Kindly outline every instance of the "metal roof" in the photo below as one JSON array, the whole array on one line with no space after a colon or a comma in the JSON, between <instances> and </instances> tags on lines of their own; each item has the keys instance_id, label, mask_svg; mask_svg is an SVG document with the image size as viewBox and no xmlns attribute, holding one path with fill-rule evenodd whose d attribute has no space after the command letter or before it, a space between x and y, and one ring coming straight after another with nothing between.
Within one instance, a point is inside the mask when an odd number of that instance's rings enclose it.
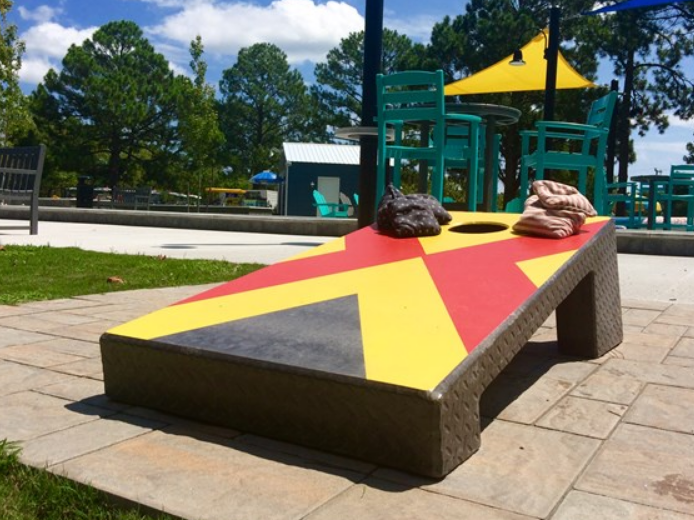
<instances>
[{"instance_id":1,"label":"metal roof","mask_svg":"<svg viewBox=\"0 0 694 520\"><path fill-rule=\"evenodd\" d=\"M356 165L360 165L360 146L356 145L343 145L311 143L283 143L283 149L286 162L325 164L335 164Z\"/></svg>"}]
</instances>

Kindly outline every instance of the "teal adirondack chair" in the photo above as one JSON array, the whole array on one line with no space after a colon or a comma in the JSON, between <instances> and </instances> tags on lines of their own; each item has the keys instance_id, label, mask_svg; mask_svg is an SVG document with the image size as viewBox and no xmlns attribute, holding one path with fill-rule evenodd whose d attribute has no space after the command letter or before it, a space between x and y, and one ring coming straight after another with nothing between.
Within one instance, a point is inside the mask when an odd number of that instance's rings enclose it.
<instances>
[{"instance_id":1,"label":"teal adirondack chair","mask_svg":"<svg viewBox=\"0 0 694 520\"><path fill-rule=\"evenodd\" d=\"M611 93L593 102L585 124L553 121L536 121L536 131L521 131L522 149L519 196L523 202L529 195L530 179L530 169L534 169L534 180L544 179L546 170L566 170L578 172L577 189L587 197L587 175L589 168L594 170L593 204L598 212L605 212L604 197L607 189L605 175L605 156L608 136L617 95L616 91Z\"/></svg>"},{"instance_id":2,"label":"teal adirondack chair","mask_svg":"<svg viewBox=\"0 0 694 520\"><path fill-rule=\"evenodd\" d=\"M431 193L437 200L442 201L444 172L448 166L447 161L454 159L462 159L458 143L450 143L446 146L447 124L475 125L475 131L470 134L477 138L481 118L464 114L449 114L445 112L443 72L439 70L435 72L417 71L409 71L377 76L377 103L378 153L376 196L376 204L380 201L386 186L386 166L392 158L395 162L393 180L394 186L399 187L399 175L401 161L420 160L427 161L432 170L431 179ZM431 126L431 139L419 139L417 143L401 140L401 130L405 125ZM473 212L477 196L477 175L470 175L468 183L468 199ZM396 138L394 142L388 142L388 129L396 128ZM469 171L478 172L475 164ZM472 150L478 150L475 143ZM477 161L477 153L473 159Z\"/></svg>"},{"instance_id":3,"label":"teal adirondack chair","mask_svg":"<svg viewBox=\"0 0 694 520\"><path fill-rule=\"evenodd\" d=\"M318 210L321 217L328 218L348 218L350 206L342 203L331 203L327 202L324 196L318 190L314 190L313 195L315 203L314 205Z\"/></svg>"}]
</instances>

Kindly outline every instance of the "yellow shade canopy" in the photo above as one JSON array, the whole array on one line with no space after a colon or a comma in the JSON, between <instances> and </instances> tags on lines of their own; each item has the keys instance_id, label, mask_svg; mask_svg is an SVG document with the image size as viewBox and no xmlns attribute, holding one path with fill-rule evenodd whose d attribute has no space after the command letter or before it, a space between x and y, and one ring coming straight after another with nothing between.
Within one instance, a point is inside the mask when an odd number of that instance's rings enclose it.
<instances>
[{"instance_id":1,"label":"yellow shade canopy","mask_svg":"<svg viewBox=\"0 0 694 520\"><path fill-rule=\"evenodd\" d=\"M445 95L457 95L545 90L547 62L544 58L545 40L548 31L544 30L523 47L521 48L525 65L521 66L513 66L508 63L512 60L512 55L479 72L445 86ZM593 87L596 85L582 76L567 62L560 51L558 55L556 89L565 89Z\"/></svg>"}]
</instances>

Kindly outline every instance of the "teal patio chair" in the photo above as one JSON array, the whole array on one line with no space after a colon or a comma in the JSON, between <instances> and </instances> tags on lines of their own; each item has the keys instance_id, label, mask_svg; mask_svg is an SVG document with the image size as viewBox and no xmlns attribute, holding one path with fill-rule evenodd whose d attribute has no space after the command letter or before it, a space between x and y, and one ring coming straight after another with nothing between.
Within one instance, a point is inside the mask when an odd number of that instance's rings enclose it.
<instances>
[{"instance_id":1,"label":"teal patio chair","mask_svg":"<svg viewBox=\"0 0 694 520\"><path fill-rule=\"evenodd\" d=\"M317 190L313 190L313 195L315 203L314 205L318 210L322 218L347 218L349 215L349 210L351 206L341 203L328 203L322 193Z\"/></svg>"},{"instance_id":2,"label":"teal patio chair","mask_svg":"<svg viewBox=\"0 0 694 520\"><path fill-rule=\"evenodd\" d=\"M504 209L504 212L511 213L523 213L524 209L524 201L520 197L516 197L516 198L509 200Z\"/></svg>"},{"instance_id":3,"label":"teal patio chair","mask_svg":"<svg viewBox=\"0 0 694 520\"><path fill-rule=\"evenodd\" d=\"M501 134L495 134L493 144L493 150L492 154L494 159L491 175L492 175L491 194L491 203L489 211L494 212L498 212L498 189L500 166L500 158ZM482 203L484 194L484 180L486 175L484 158L485 156L486 141L483 137L485 134L484 124L480 128L480 133L479 164L480 170L478 182L479 189L478 192L478 203Z\"/></svg>"},{"instance_id":4,"label":"teal patio chair","mask_svg":"<svg viewBox=\"0 0 694 520\"><path fill-rule=\"evenodd\" d=\"M483 200L484 170L484 161L480 159L484 157L484 139L479 137L484 134L484 127L477 121L466 121L462 123L455 121L446 125L445 129L444 160L445 167L444 174L451 169L455 169L464 173L467 179L467 211L475 211L477 206Z\"/></svg>"},{"instance_id":5,"label":"teal patio chair","mask_svg":"<svg viewBox=\"0 0 694 520\"><path fill-rule=\"evenodd\" d=\"M663 207L663 213L664 217L663 228L667 230L684 227L685 231L694 231L694 165L673 165L671 167L669 180L666 185L664 190L659 190L656 194L656 199ZM672 224L672 218L676 213L683 213L686 217L686 224Z\"/></svg>"},{"instance_id":6,"label":"teal patio chair","mask_svg":"<svg viewBox=\"0 0 694 520\"><path fill-rule=\"evenodd\" d=\"M617 182L606 184L603 199L603 208L600 213L603 215L614 215L615 224L622 225L630 229L635 229L641 227L643 223L643 218L641 214L647 205L647 197L644 196L637 182L627 181L629 182ZM616 208L618 203L623 203L625 208L626 216L620 216L616 215Z\"/></svg>"},{"instance_id":7,"label":"teal patio chair","mask_svg":"<svg viewBox=\"0 0 694 520\"><path fill-rule=\"evenodd\" d=\"M475 127L469 134L477 139L481 118L464 114L445 114L443 71L434 72L418 71L409 71L377 76L377 98L378 158L376 194L376 203L379 202L385 190L387 164L393 159L393 184L399 188L399 174L402 161L418 160L427 162L432 169L431 180L431 193L437 200L442 201L444 174L450 160L463 160L461 154L461 141L457 143L450 142L447 148L447 130L450 124ZM429 124L432 129L430 139L419 139L415 144L401 138L402 130L406 125L416 125L426 128ZM468 200L471 212L475 210L477 195L477 175L469 175ZM387 141L387 130L394 127L396 138L392 143ZM477 172L477 166L469 171ZM471 149L477 151L476 143ZM473 161L478 161L476 152Z\"/></svg>"},{"instance_id":8,"label":"teal patio chair","mask_svg":"<svg viewBox=\"0 0 694 520\"><path fill-rule=\"evenodd\" d=\"M587 176L589 168L594 170L593 204L598 212L604 212L605 208L603 198L607 188L605 178L605 156L608 136L617 95L616 91L610 93L593 102L585 124L553 121L537 121L535 131L522 131L522 152L520 176L520 197L523 201L529 196L530 178L530 169L534 169L534 180L544 179L546 170L563 170L576 171L578 175L576 188L587 197Z\"/></svg>"}]
</instances>

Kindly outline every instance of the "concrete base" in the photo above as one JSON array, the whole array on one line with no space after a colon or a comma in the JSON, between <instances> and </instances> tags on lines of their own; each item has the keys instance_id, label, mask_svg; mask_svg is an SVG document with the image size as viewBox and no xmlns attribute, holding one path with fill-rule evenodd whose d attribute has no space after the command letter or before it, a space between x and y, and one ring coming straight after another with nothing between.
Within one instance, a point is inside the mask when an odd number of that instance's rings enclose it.
<instances>
[{"instance_id":1,"label":"concrete base","mask_svg":"<svg viewBox=\"0 0 694 520\"><path fill-rule=\"evenodd\" d=\"M617 230L617 248L619 253L654 255L667 256L694 256L694 233L682 231L646 230Z\"/></svg>"},{"instance_id":2,"label":"concrete base","mask_svg":"<svg viewBox=\"0 0 694 520\"><path fill-rule=\"evenodd\" d=\"M68 208L58 207L40 207L38 220L137 226L246 232L324 236L343 236L357 229L357 221L353 218L329 219L314 217L288 217L263 214L234 215L202 213L188 213L157 211ZM28 208L20 206L0 206L0 218L23 220L28 219Z\"/></svg>"}]
</instances>

